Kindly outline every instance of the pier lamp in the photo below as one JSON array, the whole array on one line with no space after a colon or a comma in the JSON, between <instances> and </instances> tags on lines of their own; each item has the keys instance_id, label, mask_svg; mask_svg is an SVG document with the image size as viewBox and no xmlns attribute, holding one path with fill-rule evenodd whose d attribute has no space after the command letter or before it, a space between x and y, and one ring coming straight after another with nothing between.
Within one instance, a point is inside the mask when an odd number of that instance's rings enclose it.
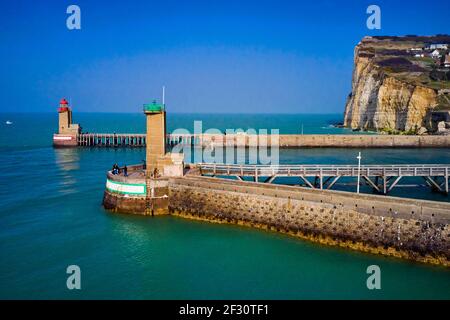
<instances>
[{"instance_id":1,"label":"pier lamp","mask_svg":"<svg viewBox=\"0 0 450 320\"><path fill-rule=\"evenodd\" d=\"M357 185L357 192L359 195L360 189L360 177L361 161L361 152L359 152L357 157L358 161L358 168Z\"/></svg>"}]
</instances>

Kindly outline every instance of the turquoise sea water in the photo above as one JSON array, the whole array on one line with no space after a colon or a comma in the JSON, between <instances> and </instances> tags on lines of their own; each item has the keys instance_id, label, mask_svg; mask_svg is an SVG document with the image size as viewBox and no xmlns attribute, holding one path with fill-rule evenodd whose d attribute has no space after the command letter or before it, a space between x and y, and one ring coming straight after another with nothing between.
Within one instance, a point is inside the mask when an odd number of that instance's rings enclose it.
<instances>
[{"instance_id":1,"label":"turquoise sea water","mask_svg":"<svg viewBox=\"0 0 450 320\"><path fill-rule=\"evenodd\" d=\"M143 149L52 149L51 136L57 125L56 114L32 115L0 114L0 162L2 166L2 182L0 186L0 299L15 298L120 298L129 299L152 298L264 298L268 299L323 298L365 298L369 299L390 298L450 298L450 270L442 268L322 246L275 233L228 225L219 225L168 217L151 218L108 213L101 206L106 171L114 162L131 164L140 162L144 155ZM193 120L204 120L204 128L215 127L221 129L249 126L255 128L279 128L282 133L298 133L304 122L304 133L343 133L345 129L328 128L329 121L339 121L340 115L272 115L268 116L236 115L169 115L168 123L169 131L179 127L190 128ZM450 151L445 149L361 149L365 163L449 163ZM86 132L144 132L144 117L139 114L75 114L75 121L82 124ZM358 149L290 149L280 151L281 163L348 163L354 160ZM82 290L72 292L66 288L66 267L73 264L80 265ZM431 193L428 189L399 188L394 195L448 201L448 197ZM366 267L373 264L381 267L381 290L369 291L366 286ZM341 188L351 190L355 186L349 185ZM13 125L5 125L6 120L12 121Z\"/></svg>"}]
</instances>

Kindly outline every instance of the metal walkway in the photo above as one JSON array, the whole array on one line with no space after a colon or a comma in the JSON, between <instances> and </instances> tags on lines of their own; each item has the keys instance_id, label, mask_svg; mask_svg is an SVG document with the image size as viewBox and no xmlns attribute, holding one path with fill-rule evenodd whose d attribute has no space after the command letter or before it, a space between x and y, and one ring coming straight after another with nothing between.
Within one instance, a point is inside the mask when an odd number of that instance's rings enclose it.
<instances>
[{"instance_id":1,"label":"metal walkway","mask_svg":"<svg viewBox=\"0 0 450 320\"><path fill-rule=\"evenodd\" d=\"M324 189L331 189L338 181L341 177L356 177L360 176L362 182L366 182L375 192L386 194L398 185L399 181L404 177L421 177L432 190L448 194L449 192L449 182L450 164L431 164L409 165L363 165L358 169L358 165L259 165L215 164L203 163L198 165L201 175L218 176L233 176L242 181L244 177L252 177L255 182L260 182L271 183L278 177L299 177L303 183L311 188ZM314 177L313 183L306 177Z\"/></svg>"}]
</instances>

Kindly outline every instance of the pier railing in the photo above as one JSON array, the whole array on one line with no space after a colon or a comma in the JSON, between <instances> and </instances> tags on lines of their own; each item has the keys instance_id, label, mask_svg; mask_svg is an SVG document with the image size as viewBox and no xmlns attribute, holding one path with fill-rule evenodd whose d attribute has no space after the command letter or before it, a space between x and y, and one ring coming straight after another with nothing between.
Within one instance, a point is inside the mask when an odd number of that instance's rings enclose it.
<instances>
[{"instance_id":1,"label":"pier railing","mask_svg":"<svg viewBox=\"0 0 450 320\"><path fill-rule=\"evenodd\" d=\"M203 163L198 165L202 173L207 174L221 175L262 176L268 176L276 174L286 176L293 176L300 175L307 176L328 175L357 176L359 168L359 175L374 176L446 176L450 171L450 165L439 164L407 165L363 165L359 167L356 165L248 165Z\"/></svg>"},{"instance_id":2,"label":"pier railing","mask_svg":"<svg viewBox=\"0 0 450 320\"><path fill-rule=\"evenodd\" d=\"M146 134L130 134L122 133L118 134L102 133L82 133L77 136L77 143L79 146L120 147L145 147L146 143Z\"/></svg>"},{"instance_id":3,"label":"pier railing","mask_svg":"<svg viewBox=\"0 0 450 320\"><path fill-rule=\"evenodd\" d=\"M82 133L77 136L77 142L78 146L87 146L110 147L146 147L146 134L126 133ZM178 144L191 145L202 144L202 135L176 135L166 134L166 145L173 146Z\"/></svg>"},{"instance_id":4,"label":"pier railing","mask_svg":"<svg viewBox=\"0 0 450 320\"><path fill-rule=\"evenodd\" d=\"M250 165L228 164L203 163L198 165L201 174L215 176L233 176L240 180L244 177L252 177L257 183L258 181L271 183L278 177L299 177L308 186L312 188L329 189L342 177L360 177L369 185L378 192L386 194L394 188L403 177L422 177L431 188L448 194L449 190L449 184L450 164L438 164L372 165L363 165L359 167L356 165ZM314 182L309 181L306 177L315 177ZM375 177L375 181L371 180Z\"/></svg>"}]
</instances>

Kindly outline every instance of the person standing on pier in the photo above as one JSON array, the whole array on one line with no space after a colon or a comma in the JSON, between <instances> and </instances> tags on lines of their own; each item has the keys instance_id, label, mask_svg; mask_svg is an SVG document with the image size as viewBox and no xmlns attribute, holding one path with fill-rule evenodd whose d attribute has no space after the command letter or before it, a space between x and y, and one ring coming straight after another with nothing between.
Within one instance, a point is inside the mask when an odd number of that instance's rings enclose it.
<instances>
[{"instance_id":1,"label":"person standing on pier","mask_svg":"<svg viewBox=\"0 0 450 320\"><path fill-rule=\"evenodd\" d=\"M117 174L119 173L119 167L117 163L115 163L112 168L112 174L116 175Z\"/></svg>"},{"instance_id":2,"label":"person standing on pier","mask_svg":"<svg viewBox=\"0 0 450 320\"><path fill-rule=\"evenodd\" d=\"M123 173L126 178L128 175L127 171L127 167L125 164L123 168Z\"/></svg>"}]
</instances>

